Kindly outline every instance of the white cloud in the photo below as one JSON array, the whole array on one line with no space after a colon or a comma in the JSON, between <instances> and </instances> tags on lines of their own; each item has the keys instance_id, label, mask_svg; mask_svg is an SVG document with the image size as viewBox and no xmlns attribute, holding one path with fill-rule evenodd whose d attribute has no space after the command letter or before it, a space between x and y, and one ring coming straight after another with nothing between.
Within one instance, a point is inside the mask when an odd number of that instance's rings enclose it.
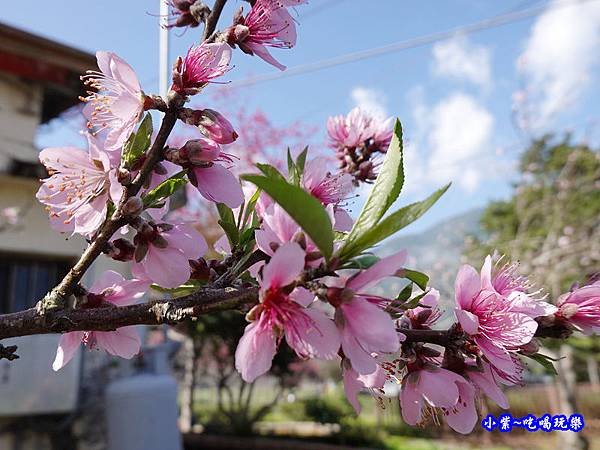
<instances>
[{"instance_id":1,"label":"white cloud","mask_svg":"<svg viewBox=\"0 0 600 450\"><path fill-rule=\"evenodd\" d=\"M483 87L488 87L491 83L491 53L488 47L481 45L472 44L466 37L459 35L449 40L438 43L433 47L433 71L435 75L447 77L455 79L468 81Z\"/></svg>"},{"instance_id":2,"label":"white cloud","mask_svg":"<svg viewBox=\"0 0 600 450\"><path fill-rule=\"evenodd\" d=\"M408 191L417 191L451 181L467 192L475 192L482 181L496 177L498 162L490 165L490 160L498 157L491 143L494 124L494 119L490 112L474 97L461 92L454 92L430 107L425 103L423 87L417 87L409 92L407 98L412 110L415 126L407 130L408 142L405 147L406 187Z\"/></svg>"},{"instance_id":3,"label":"white cloud","mask_svg":"<svg viewBox=\"0 0 600 450\"><path fill-rule=\"evenodd\" d=\"M480 179L478 171L472 168L477 166L477 160L488 153L492 153L490 142L493 128L494 120L489 111L477 101L474 97L458 92L440 101L431 112L431 129L428 140L431 151L428 167L430 172L434 178L440 181L454 180L467 190L472 191L478 186Z\"/></svg>"},{"instance_id":4,"label":"white cloud","mask_svg":"<svg viewBox=\"0 0 600 450\"><path fill-rule=\"evenodd\" d=\"M387 108L386 109L387 98L384 93L376 89L363 87L364 86L355 86L352 90L350 95L354 105L368 112L378 119L384 119L388 117Z\"/></svg>"},{"instance_id":5,"label":"white cloud","mask_svg":"<svg viewBox=\"0 0 600 450\"><path fill-rule=\"evenodd\" d=\"M523 101L529 109L530 121L529 126L534 129L549 125L552 118L560 111L576 103L581 96L591 79L594 68L600 60L600 3L591 1L580 3L573 0L573 5L566 6L557 6L565 3L564 0L554 0L543 14L535 21L523 52L518 59L518 70L525 77L526 89L521 95Z\"/></svg>"}]
</instances>

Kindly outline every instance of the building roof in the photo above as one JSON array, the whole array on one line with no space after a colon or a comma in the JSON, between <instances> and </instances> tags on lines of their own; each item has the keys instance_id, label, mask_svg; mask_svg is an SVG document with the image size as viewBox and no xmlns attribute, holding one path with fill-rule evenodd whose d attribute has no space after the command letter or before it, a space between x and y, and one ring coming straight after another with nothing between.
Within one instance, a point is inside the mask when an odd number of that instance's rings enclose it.
<instances>
[{"instance_id":1,"label":"building roof","mask_svg":"<svg viewBox=\"0 0 600 450\"><path fill-rule=\"evenodd\" d=\"M78 77L87 70L96 68L96 60L93 54L5 24L0 23L0 72L9 73L18 77L40 83L44 88L44 96L41 121L46 122L78 103L78 96L84 93L82 83Z\"/></svg>"}]
</instances>

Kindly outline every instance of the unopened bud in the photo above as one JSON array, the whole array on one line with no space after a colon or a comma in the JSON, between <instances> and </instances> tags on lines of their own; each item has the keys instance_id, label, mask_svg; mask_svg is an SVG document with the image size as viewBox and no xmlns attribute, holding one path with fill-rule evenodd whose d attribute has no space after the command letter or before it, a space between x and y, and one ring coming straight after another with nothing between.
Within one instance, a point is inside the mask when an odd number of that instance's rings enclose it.
<instances>
[{"instance_id":1,"label":"unopened bud","mask_svg":"<svg viewBox=\"0 0 600 450\"><path fill-rule=\"evenodd\" d=\"M201 113L200 119L197 125L201 132L207 137L220 144L229 144L235 141L238 136L230 122L220 113L211 109L203 109Z\"/></svg>"},{"instance_id":2,"label":"unopened bud","mask_svg":"<svg viewBox=\"0 0 600 450\"><path fill-rule=\"evenodd\" d=\"M118 180L120 184L127 186L127 185L131 184L132 179L131 172L128 170L123 168L119 168L117 174L117 180Z\"/></svg>"},{"instance_id":3,"label":"unopened bud","mask_svg":"<svg viewBox=\"0 0 600 450\"><path fill-rule=\"evenodd\" d=\"M185 157L192 165L201 165L213 162L220 155L221 151L220 146L215 142L209 139L199 138L200 139L189 140L180 150L180 154L182 158Z\"/></svg>"},{"instance_id":4,"label":"unopened bud","mask_svg":"<svg viewBox=\"0 0 600 450\"><path fill-rule=\"evenodd\" d=\"M127 217L135 217L140 215L144 208L143 201L138 197L131 197L125 203L122 210L123 214Z\"/></svg>"}]
</instances>

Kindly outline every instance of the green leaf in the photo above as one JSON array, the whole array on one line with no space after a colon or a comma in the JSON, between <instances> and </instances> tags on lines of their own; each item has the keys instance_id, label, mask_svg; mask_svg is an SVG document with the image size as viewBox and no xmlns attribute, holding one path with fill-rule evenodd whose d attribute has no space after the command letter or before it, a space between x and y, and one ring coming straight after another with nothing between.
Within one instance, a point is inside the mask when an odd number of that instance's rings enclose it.
<instances>
[{"instance_id":1,"label":"green leaf","mask_svg":"<svg viewBox=\"0 0 600 450\"><path fill-rule=\"evenodd\" d=\"M278 169L271 165L267 164L257 163L256 165L259 170L266 176L270 178L274 178L284 180L285 182L285 177L280 173Z\"/></svg>"},{"instance_id":2,"label":"green leaf","mask_svg":"<svg viewBox=\"0 0 600 450\"><path fill-rule=\"evenodd\" d=\"M412 294L412 290L413 286L410 282L398 295L395 299L394 302L400 303L403 304L408 301Z\"/></svg>"},{"instance_id":3,"label":"green leaf","mask_svg":"<svg viewBox=\"0 0 600 450\"><path fill-rule=\"evenodd\" d=\"M254 233L257 228L251 227L246 229L240 234L240 236L239 240L240 246L245 246L245 245L253 242L254 240Z\"/></svg>"},{"instance_id":4,"label":"green leaf","mask_svg":"<svg viewBox=\"0 0 600 450\"><path fill-rule=\"evenodd\" d=\"M238 228L235 223L235 218L232 210L223 203L217 203L217 208L220 218L218 222L225 232L229 241L230 245L232 249L236 246L239 241L239 232Z\"/></svg>"},{"instance_id":5,"label":"green leaf","mask_svg":"<svg viewBox=\"0 0 600 450\"><path fill-rule=\"evenodd\" d=\"M554 366L553 361L557 361L557 359L552 358L548 356L538 353L533 354L521 354L535 361L541 365L549 373L554 375L558 375L556 368Z\"/></svg>"},{"instance_id":6,"label":"green leaf","mask_svg":"<svg viewBox=\"0 0 600 450\"><path fill-rule=\"evenodd\" d=\"M360 214L348 236L341 250L342 255L346 246L352 246L355 242L359 240L376 225L397 198L400 192L404 181L403 160L402 128L400 122L396 120L393 137L388 148L384 162L372 188L369 196Z\"/></svg>"},{"instance_id":7,"label":"green leaf","mask_svg":"<svg viewBox=\"0 0 600 450\"><path fill-rule=\"evenodd\" d=\"M370 254L363 254L365 255L360 255L353 259L349 261L340 268L342 269L366 269L370 267L380 260L380 258L374 255Z\"/></svg>"},{"instance_id":8,"label":"green leaf","mask_svg":"<svg viewBox=\"0 0 600 450\"><path fill-rule=\"evenodd\" d=\"M304 172L305 164L307 156L308 150L308 146L306 146L303 150L298 156L296 160L296 166L298 170L299 175L301 176Z\"/></svg>"},{"instance_id":9,"label":"green leaf","mask_svg":"<svg viewBox=\"0 0 600 450\"><path fill-rule=\"evenodd\" d=\"M427 287L429 280L429 276L421 272L413 270L407 269L403 269L400 277L408 279L417 285L421 290L425 291Z\"/></svg>"},{"instance_id":10,"label":"green leaf","mask_svg":"<svg viewBox=\"0 0 600 450\"><path fill-rule=\"evenodd\" d=\"M298 173L297 170L296 165L292 157L290 148L288 146L287 153L287 157L288 175L292 184L298 185L299 183Z\"/></svg>"},{"instance_id":11,"label":"green leaf","mask_svg":"<svg viewBox=\"0 0 600 450\"><path fill-rule=\"evenodd\" d=\"M241 226L242 228L246 226L247 223L249 218L252 214L254 212L255 208L257 202L260 197L261 191L261 189L257 189L256 191L249 200L244 209L244 215L243 220Z\"/></svg>"},{"instance_id":12,"label":"green leaf","mask_svg":"<svg viewBox=\"0 0 600 450\"><path fill-rule=\"evenodd\" d=\"M408 205L394 212L378 223L370 229L365 231L360 237L350 242L346 242L339 251L338 255L340 259L345 260L354 256L369 248L400 230L413 222L423 215L446 192L450 185L449 184L436 191L425 200Z\"/></svg>"},{"instance_id":13,"label":"green leaf","mask_svg":"<svg viewBox=\"0 0 600 450\"><path fill-rule=\"evenodd\" d=\"M137 131L131 134L123 146L122 155L122 160L125 168L131 168L138 159L146 152L150 145L153 128L151 113L147 113L139 126Z\"/></svg>"},{"instance_id":14,"label":"green leaf","mask_svg":"<svg viewBox=\"0 0 600 450\"><path fill-rule=\"evenodd\" d=\"M142 197L143 203L145 208L154 208L158 207L162 204L172 195L178 190L185 186L188 181L185 177L186 173L185 171L180 171L164 181L157 186Z\"/></svg>"},{"instance_id":15,"label":"green leaf","mask_svg":"<svg viewBox=\"0 0 600 450\"><path fill-rule=\"evenodd\" d=\"M406 301L402 304L398 305L400 307L405 310L413 309L420 305L419 304L421 300L428 292L424 292Z\"/></svg>"},{"instance_id":16,"label":"green leaf","mask_svg":"<svg viewBox=\"0 0 600 450\"><path fill-rule=\"evenodd\" d=\"M288 213L311 239L319 249L325 258L329 259L333 251L333 233L331 221L325 209L318 200L299 187L290 184L284 180L277 178L270 178L265 176L248 174L241 177L241 178L254 184L265 192Z\"/></svg>"},{"instance_id":17,"label":"green leaf","mask_svg":"<svg viewBox=\"0 0 600 450\"><path fill-rule=\"evenodd\" d=\"M202 286L206 284L206 283L200 280L191 279L182 285L181 285L176 288L165 288L160 286L156 284L152 284L151 288L156 291L168 294L172 296L172 298L176 298L184 296L189 295L195 292Z\"/></svg>"}]
</instances>

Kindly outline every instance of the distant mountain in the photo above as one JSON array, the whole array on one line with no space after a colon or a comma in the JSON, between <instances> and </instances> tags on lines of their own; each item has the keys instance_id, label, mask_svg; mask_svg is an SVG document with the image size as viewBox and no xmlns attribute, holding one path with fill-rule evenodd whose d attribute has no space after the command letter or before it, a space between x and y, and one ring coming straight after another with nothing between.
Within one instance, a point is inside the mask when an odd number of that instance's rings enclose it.
<instances>
[{"instance_id":1,"label":"distant mountain","mask_svg":"<svg viewBox=\"0 0 600 450\"><path fill-rule=\"evenodd\" d=\"M469 235L479 236L481 232L479 221L483 210L476 209L442 222L420 233L403 236L385 242L376 252L380 256L387 256L403 249L407 249L409 257L406 267L427 273L430 277L430 286L439 290L442 298L442 303L448 305L454 300L454 280L461 263L461 257L465 243L465 238ZM404 283L396 279L392 279L378 286L380 293L395 296Z\"/></svg>"}]
</instances>

